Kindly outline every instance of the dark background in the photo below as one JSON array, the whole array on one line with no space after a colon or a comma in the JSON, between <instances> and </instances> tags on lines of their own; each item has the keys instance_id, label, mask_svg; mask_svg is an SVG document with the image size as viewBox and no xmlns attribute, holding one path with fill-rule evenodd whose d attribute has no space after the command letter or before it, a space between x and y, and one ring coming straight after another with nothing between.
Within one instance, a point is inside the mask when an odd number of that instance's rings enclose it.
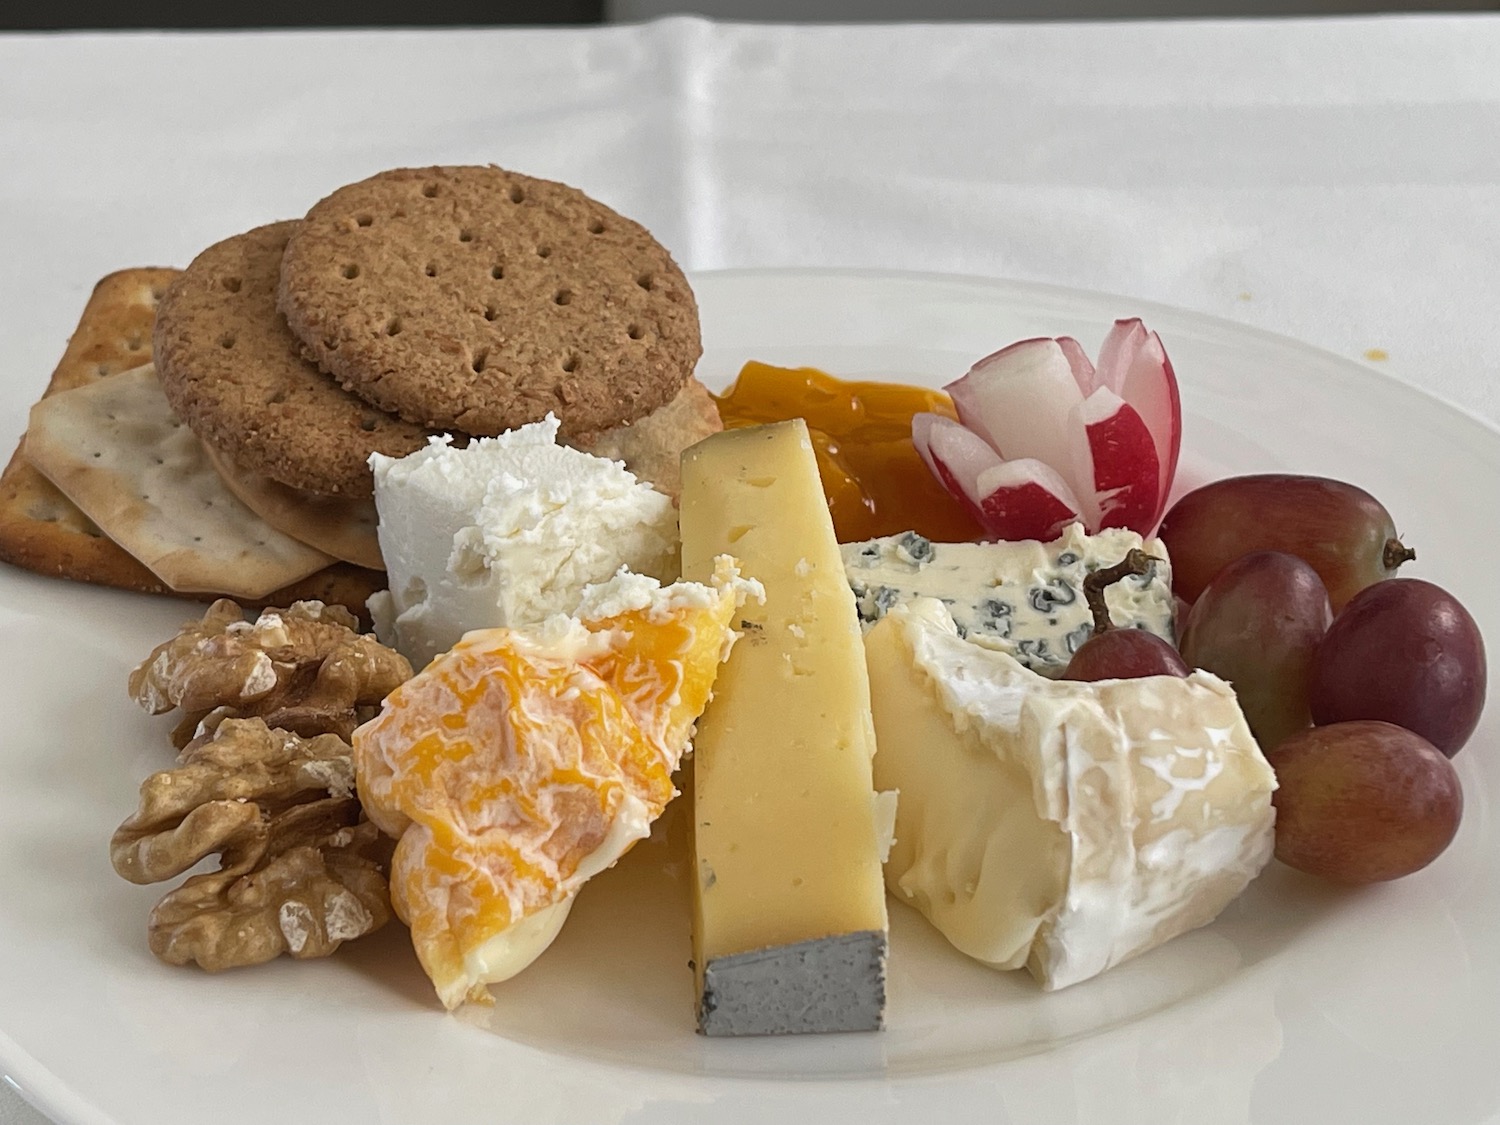
<instances>
[{"instance_id":1,"label":"dark background","mask_svg":"<svg viewBox=\"0 0 1500 1125\"><path fill-rule=\"evenodd\" d=\"M1047 19L1344 14L1384 11L1471 11L1500 9L1500 0L424 0L218 0L191 3L173 0L0 0L0 30L123 29L127 28L192 29L590 24L613 20L641 20L685 11L723 19L830 21L911 19Z\"/></svg>"},{"instance_id":2,"label":"dark background","mask_svg":"<svg viewBox=\"0 0 1500 1125\"><path fill-rule=\"evenodd\" d=\"M206 3L185 3L179 0L0 0L0 30L112 29L129 28L220 28L275 27L554 24L597 23L603 19L604 0L327 0L216 0Z\"/></svg>"}]
</instances>

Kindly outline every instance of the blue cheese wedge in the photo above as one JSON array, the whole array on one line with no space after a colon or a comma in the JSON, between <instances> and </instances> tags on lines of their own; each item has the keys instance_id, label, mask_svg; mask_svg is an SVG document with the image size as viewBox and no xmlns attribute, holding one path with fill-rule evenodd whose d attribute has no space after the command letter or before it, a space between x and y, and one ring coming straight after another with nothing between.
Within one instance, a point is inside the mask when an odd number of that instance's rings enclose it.
<instances>
[{"instance_id":1,"label":"blue cheese wedge","mask_svg":"<svg viewBox=\"0 0 1500 1125\"><path fill-rule=\"evenodd\" d=\"M1090 537L1079 523L1054 542L935 543L914 532L843 545L840 549L863 629L868 632L890 609L922 597L936 598L946 606L961 637L1009 655L1031 670L1050 679L1060 677L1072 655L1092 634L1092 619L1081 587L1090 572L1119 563L1132 548L1142 548L1158 561L1146 575L1126 577L1106 590L1106 600L1115 626L1145 629L1170 641L1174 639L1170 564L1164 544L1122 529L1108 529Z\"/></svg>"},{"instance_id":2,"label":"blue cheese wedge","mask_svg":"<svg viewBox=\"0 0 1500 1125\"><path fill-rule=\"evenodd\" d=\"M899 793L894 844L884 871L892 895L918 909L962 952L997 969L1027 968L1047 990L1075 984L1211 920L1255 877L1272 856L1275 776L1260 752L1229 686L1209 673L1081 683L1041 678L1007 655L962 641L941 602L920 598L892 610L865 638L876 737L875 782Z\"/></svg>"}]
</instances>

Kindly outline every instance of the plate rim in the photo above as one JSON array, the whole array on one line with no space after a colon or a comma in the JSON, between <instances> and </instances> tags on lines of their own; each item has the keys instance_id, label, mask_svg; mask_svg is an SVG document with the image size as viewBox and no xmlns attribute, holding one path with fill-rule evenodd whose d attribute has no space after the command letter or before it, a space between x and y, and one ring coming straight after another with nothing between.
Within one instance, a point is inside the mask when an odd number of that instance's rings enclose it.
<instances>
[{"instance_id":1,"label":"plate rim","mask_svg":"<svg viewBox=\"0 0 1500 1125\"><path fill-rule=\"evenodd\" d=\"M696 291L697 282L740 281L773 276L834 280L841 278L925 284L960 284L993 291L1020 290L1066 298L1113 302L1139 311L1144 320L1148 313L1172 319L1185 317L1241 337L1252 336L1275 347L1303 354L1316 353L1322 358L1437 403L1500 439L1500 420L1492 420L1463 403L1402 377L1396 369L1383 368L1285 333L1236 320L1229 317L1156 300L1133 297L1111 291L1012 277L956 272L907 270L879 267L790 266L786 267L734 267L685 271Z\"/></svg>"},{"instance_id":2,"label":"plate rim","mask_svg":"<svg viewBox=\"0 0 1500 1125\"><path fill-rule=\"evenodd\" d=\"M1378 367L1285 334L1196 309L1096 290L1025 279L978 274L874 268L814 267L777 267L772 266L687 271L693 289L722 283L767 282L789 278L836 282L841 279L890 283L894 285L959 285L996 294L1025 294L1098 304L1112 303L1145 317L1195 322L1198 326L1298 355L1304 363L1314 356L1349 373L1379 381L1401 394L1415 396L1478 428L1489 439L1500 439L1500 424L1438 392L1413 383L1389 369ZM125 1119L97 1105L16 1042L4 1028L0 1026L0 1079L40 1112L63 1125L121 1125ZM945 1082L951 1074L922 1077L833 1079L829 1082ZM715 1082L759 1082L759 1077L723 1075L714 1078Z\"/></svg>"}]
</instances>

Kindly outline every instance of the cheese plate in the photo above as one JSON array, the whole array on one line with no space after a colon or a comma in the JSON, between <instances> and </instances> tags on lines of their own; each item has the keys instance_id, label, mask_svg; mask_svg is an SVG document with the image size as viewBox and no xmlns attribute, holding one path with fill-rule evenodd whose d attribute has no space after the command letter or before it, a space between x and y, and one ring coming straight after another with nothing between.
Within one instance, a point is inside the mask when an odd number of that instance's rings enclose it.
<instances>
[{"instance_id":1,"label":"cheese plate","mask_svg":"<svg viewBox=\"0 0 1500 1125\"><path fill-rule=\"evenodd\" d=\"M819 1120L835 1125L915 1120L1104 1123L1426 1122L1471 1125L1500 1119L1500 1076L1489 1057L1500 1036L1500 871L1490 813L1500 782L1500 720L1489 716L1456 762L1468 802L1459 838L1436 863L1413 878L1356 892L1334 890L1274 864L1215 922L1079 986L1045 994L1023 973L997 973L958 954L914 911L891 900L887 1031L876 1034L725 1040L696 1036L681 813L671 808L654 836L586 888L558 942L524 975L498 988L495 1007L443 1013L397 925L321 962L282 962L216 976L159 964L146 949L143 926L155 892L123 883L109 870L108 834L133 805L138 779L170 762L162 724L135 709L124 694L127 671L194 611L182 603L66 584L7 569L0 577L1 706L9 719L0 758L0 1074L48 1115L69 1125L262 1121L273 1115L332 1123L492 1121L542 1125ZM1453 590L1492 638L1500 624L1500 598L1486 566L1500 544L1492 519L1500 485L1500 432L1418 391L1350 361L1240 325L1121 298L1020 283L893 273L749 271L697 275L706 349L698 374L713 388L725 386L746 359L821 367L836 374L942 385L999 344L1029 335L1071 335L1093 348L1117 315L1144 315L1170 348L1182 387L1185 433L1178 492L1230 473L1293 470L1355 480L1385 501L1420 557L1413 572ZM34 388L11 382L0 393L5 416L18 421Z\"/></svg>"}]
</instances>

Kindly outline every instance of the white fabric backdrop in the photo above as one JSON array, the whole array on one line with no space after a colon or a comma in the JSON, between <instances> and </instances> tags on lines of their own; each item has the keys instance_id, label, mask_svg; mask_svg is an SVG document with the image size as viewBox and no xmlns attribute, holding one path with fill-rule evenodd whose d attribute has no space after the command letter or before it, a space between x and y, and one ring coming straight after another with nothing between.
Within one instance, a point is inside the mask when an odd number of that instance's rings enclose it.
<instances>
[{"instance_id":1,"label":"white fabric backdrop","mask_svg":"<svg viewBox=\"0 0 1500 1125\"><path fill-rule=\"evenodd\" d=\"M0 441L7 457L94 281L120 266L186 263L203 245L256 224L297 215L332 188L388 166L492 161L577 185L650 227L688 269L797 265L886 267L1018 277L1116 292L1229 317L1374 362L1493 421L1500 421L1500 383L1491 374L1500 342L1500 16L1309 21L805 28L718 25L689 19L585 30L264 35L0 36ZM33 1125L43 1120L0 1085L0 1125Z\"/></svg>"}]
</instances>

